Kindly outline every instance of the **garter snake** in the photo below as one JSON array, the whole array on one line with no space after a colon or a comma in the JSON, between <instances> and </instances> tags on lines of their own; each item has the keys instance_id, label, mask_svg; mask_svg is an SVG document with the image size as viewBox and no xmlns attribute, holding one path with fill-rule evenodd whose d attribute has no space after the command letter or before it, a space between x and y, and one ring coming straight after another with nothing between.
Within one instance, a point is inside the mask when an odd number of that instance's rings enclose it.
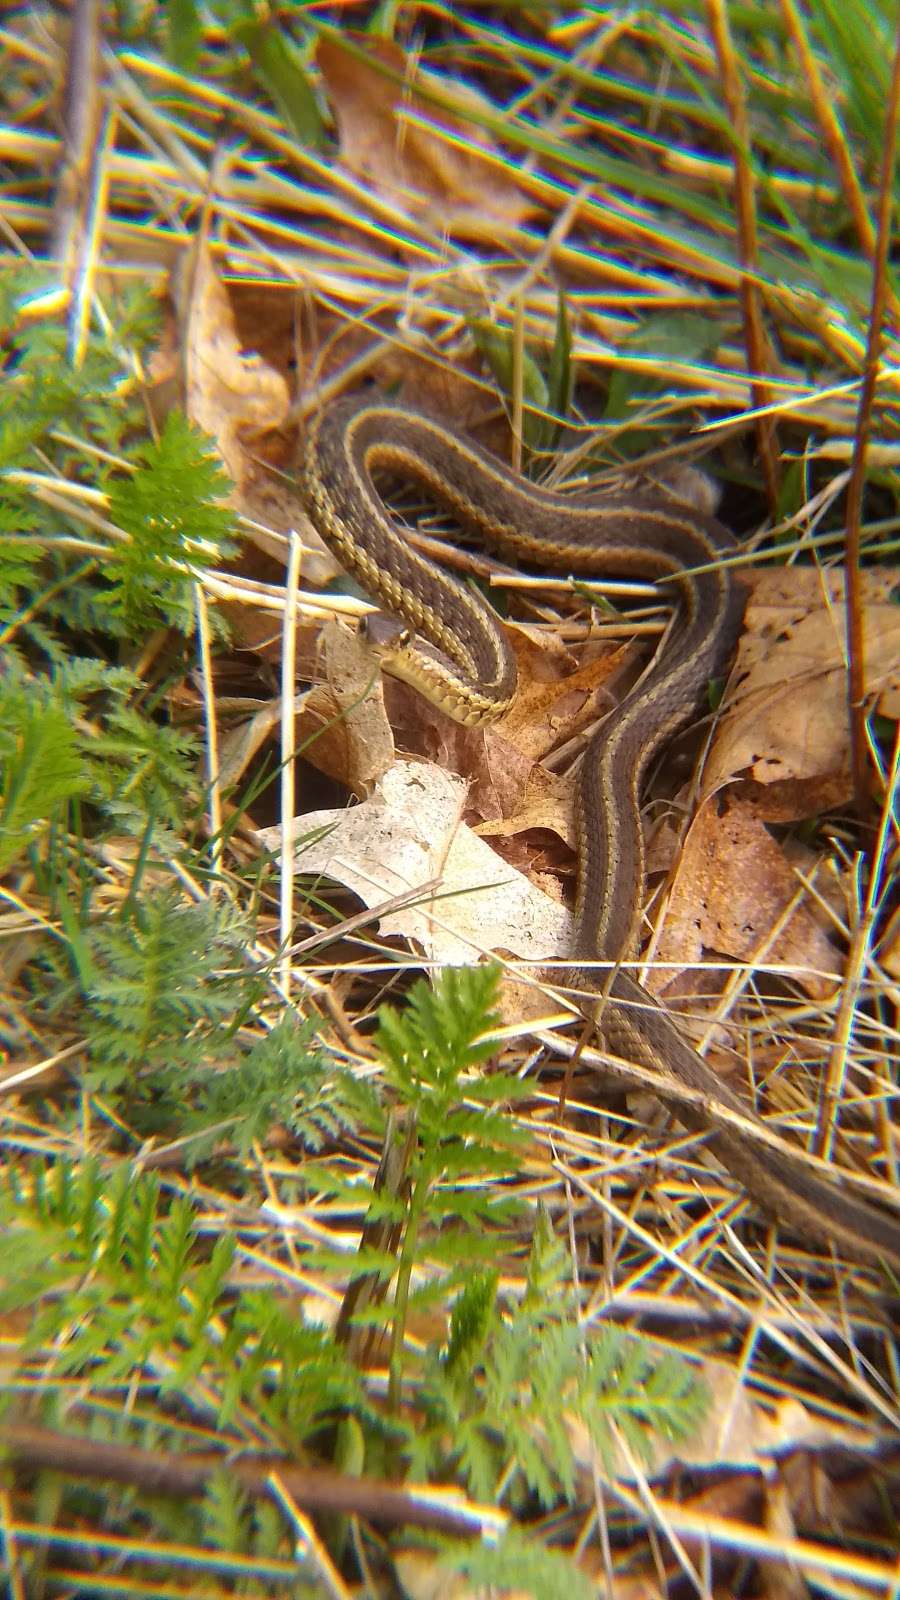
<instances>
[{"instance_id":1,"label":"garter snake","mask_svg":"<svg viewBox=\"0 0 900 1600\"><path fill-rule=\"evenodd\" d=\"M731 535L716 521L652 489L579 501L527 481L435 418L365 394L342 400L312 419L296 467L299 492L312 523L346 570L408 629L388 651L383 664L465 724L485 723L502 714L515 695L515 662L501 625L483 598L410 547L376 489L376 472L416 482L489 545L550 570L663 581L672 597L676 620L651 667L592 739L582 763L577 804L579 863L575 954L577 985L598 994L601 1031L616 1057L650 1073L655 1091L690 1128L712 1128L711 1143L720 1160L767 1213L813 1241L839 1244L848 1256L900 1265L900 1220L859 1198L769 1136L754 1114L689 1045L674 1020L626 970L616 968L611 979L593 975L590 963L627 961L635 953L644 884L644 855L639 803L642 778L659 747L692 718L708 680L724 671L743 620L743 596L724 558L736 549ZM419 634L447 660L417 650Z\"/></svg>"}]
</instances>

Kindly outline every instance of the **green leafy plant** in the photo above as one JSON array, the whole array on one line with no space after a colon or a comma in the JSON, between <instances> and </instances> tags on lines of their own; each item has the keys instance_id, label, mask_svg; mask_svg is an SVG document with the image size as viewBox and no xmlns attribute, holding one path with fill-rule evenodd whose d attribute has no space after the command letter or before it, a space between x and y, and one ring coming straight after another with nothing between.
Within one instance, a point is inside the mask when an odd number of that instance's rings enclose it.
<instances>
[{"instance_id":1,"label":"green leafy plant","mask_svg":"<svg viewBox=\"0 0 900 1600\"><path fill-rule=\"evenodd\" d=\"M514 1505L533 1494L547 1507L576 1495L576 1459L567 1417L583 1426L608 1471L613 1469L616 1429L640 1460L648 1461L654 1438L673 1440L690 1436L705 1415L706 1392L688 1363L668 1352L660 1354L652 1342L607 1325L590 1336L579 1322L567 1255L541 1211L532 1244L525 1295L520 1303L504 1309L497 1304L497 1279L493 1273L471 1279L455 1305L447 1348L431 1352L419 1395L429 1423L408 1442L414 1471L460 1471L476 1497L493 1504L503 1481Z\"/></svg>"},{"instance_id":2,"label":"green leafy plant","mask_svg":"<svg viewBox=\"0 0 900 1600\"><path fill-rule=\"evenodd\" d=\"M30 682L12 666L0 683L0 871L4 871L18 858L25 854L39 833L69 801L89 789L88 766L63 696L47 681Z\"/></svg>"},{"instance_id":3,"label":"green leafy plant","mask_svg":"<svg viewBox=\"0 0 900 1600\"><path fill-rule=\"evenodd\" d=\"M142 896L123 919L94 928L86 940L85 989L85 1023L91 1062L90 1086L110 1090L128 1082L132 1096L158 1089L165 1080L176 1082L211 1053L219 1053L235 1031L254 995L239 955L246 935L245 921L228 906L211 900L198 904L183 904L174 892Z\"/></svg>"},{"instance_id":4,"label":"green leafy plant","mask_svg":"<svg viewBox=\"0 0 900 1600\"><path fill-rule=\"evenodd\" d=\"M5 1383L11 1406L34 1405L56 1426L178 1454L204 1428L225 1464L197 1503L37 1470L12 1491L41 1538L32 1567L11 1539L7 1559L21 1592L183 1589L185 1570L163 1541L243 1553L205 1576L211 1593L295 1592L264 1560L296 1548L296 1529L273 1503L238 1486L228 1452L262 1445L358 1476L383 1470L459 1485L518 1519L501 1538L441 1543L441 1560L467 1583L577 1600L589 1585L561 1549L590 1502L589 1448L601 1473L693 1428L703 1403L691 1369L648 1341L583 1318L559 1218L532 1211L534 1145L524 1164L513 1133L518 1080L498 1073L497 999L482 973L414 991L409 1010L381 1014L377 1061L329 1051L312 1020L296 1020L273 986L271 860L249 857L240 808L228 806L212 852L192 672L197 573L227 553L233 531L208 445L176 415L145 443L155 398L146 354L181 231L203 223L240 284L242 333L304 282L293 341L309 383L420 372L452 409L473 334L484 368L522 411L525 467L538 472L570 417L601 430L604 461L679 443L703 420L717 476L748 489L739 515L756 529L765 511L757 486L767 429L783 476L768 508L793 519L770 555L829 551L844 538L837 474L868 432L873 551L894 536L896 407L889 382L877 384L868 422L857 406L868 328L895 16L884 0L720 7L747 116L737 119L707 5L638 9L605 28L591 7L365 7L369 37L349 37L348 59L379 60L399 106L393 131L368 112L371 150L336 95L330 123L314 37L339 41L360 16L228 0L154 7L123 0L105 14L107 128L84 359L71 361L57 264L0 274L0 883L10 930L12 1011L24 1016L29 1100L7 1094L0 1283L23 1364ZM59 192L44 153L58 136L60 9L10 8L4 101L6 253L52 238ZM874 976L857 1016L852 1137L882 1128L886 1085L870 1065L892 1057ZM692 1280L759 1324L762 1278L744 1293L722 1248L688 1230ZM855 1305L882 1398L895 1378L877 1304L856 1274L835 1282L837 1315L854 1331ZM736 1383L796 1380L815 1399L821 1363L796 1366L776 1340L734 1341ZM378 139L413 152L422 133L445 152L385 203ZM614 1530L609 1585L641 1571L637 1516ZM246 652L226 664L236 689L217 715L274 687ZM803 1342L803 1275L827 1292L835 1265L791 1258L795 1336ZM471 235L453 200L456 150L479 161ZM380 980L366 961L352 978L350 1023L366 1029ZM147 1136L172 1140L161 1181L131 1170L127 1157ZM336 1334L312 1321L352 1277L376 1288L368 1304L347 1292ZM343 1577L358 1587L358 1525L341 1544L317 1521ZM774 1038L774 1014L754 1012L752 983L741 1000L747 1041ZM800 1042L810 1081L830 1022L826 1009ZM614 1181L653 1210L623 1143ZM602 1271L628 1294L638 1279L614 1248ZM663 1227L685 1225L684 1198L662 1186ZM891 1536L872 1523L868 1550L890 1576ZM846 1362L847 1405L866 1407L852 1360ZM727 1355L714 1320L690 1336ZM749 296L759 292L763 345L752 342ZM345 1330L384 1341L372 1363ZM574 407L569 307L577 330L578 391ZM379 1386L383 1351L390 1351L390 1409ZM461 123L457 79L477 90ZM504 189L525 195L528 208L504 212ZM312 907L323 941L335 912ZM840 1351L826 1381L839 1399ZM83 1577L63 1568L76 1544Z\"/></svg>"},{"instance_id":5,"label":"green leafy plant","mask_svg":"<svg viewBox=\"0 0 900 1600\"><path fill-rule=\"evenodd\" d=\"M286 1016L269 1032L256 1041L245 1056L228 1070L206 1078L198 1087L198 1106L187 1122L188 1131L210 1129L212 1139L224 1132L242 1156L277 1123L284 1123L309 1150L317 1151L356 1125L363 1096L350 1075L338 1068L317 1043L315 1023ZM191 1154L194 1162L206 1155L210 1139L198 1139Z\"/></svg>"},{"instance_id":6,"label":"green leafy plant","mask_svg":"<svg viewBox=\"0 0 900 1600\"><path fill-rule=\"evenodd\" d=\"M189 1196L165 1197L157 1179L116 1160L11 1166L0 1184L0 1225L6 1242L0 1270L0 1312L32 1310L23 1354L43 1352L59 1377L77 1377L83 1402L140 1382L142 1417L127 1424L130 1437L151 1438L174 1403L207 1412L225 1429L247 1416L295 1445L355 1429L358 1461L378 1468L388 1439L391 1459L417 1477L458 1475L480 1499L503 1497L515 1508L534 1495L547 1507L575 1494L576 1468L567 1417L580 1422L609 1466L615 1426L640 1454L654 1432L678 1438L699 1420L703 1396L687 1365L616 1329L590 1339L578 1320L566 1251L539 1212L522 1303L501 1305L496 1274L480 1264L501 1247L512 1211L501 1182L517 1173L519 1137L504 1106L522 1089L517 1079L483 1072L495 1049L497 968L447 970L434 985L416 984L403 1011L382 1008L377 1032L384 1080L407 1132L403 1178L382 1213L399 1225L399 1253L371 1253L394 1298L361 1319L391 1329L391 1417L380 1416L366 1398L346 1345L333 1331L303 1323L269 1292L234 1288L237 1240L232 1230L205 1241ZM89 1039L111 1085L130 1069L173 1088L228 1034L232 998L227 963L240 928L214 905L178 907L164 897L87 939ZM321 1152L363 1104L315 1046L310 1026L284 1023L202 1093L197 1125L223 1116L242 1150L278 1116ZM218 1478L211 1481L198 1515L229 1549L271 1553L279 1544L278 1518L257 1516L244 1494ZM444 1558L460 1570L529 1574L529 1592L555 1596L564 1582L565 1558L522 1541L514 1530L490 1558L462 1545L448 1546ZM402 1355L410 1306L453 1294L455 1301L447 1340L412 1367ZM441 1268L424 1293L410 1289L417 1268ZM328 1190L328 1159L311 1175L311 1187Z\"/></svg>"},{"instance_id":7,"label":"green leafy plant","mask_svg":"<svg viewBox=\"0 0 900 1600\"><path fill-rule=\"evenodd\" d=\"M115 327L91 337L78 367L67 359L65 328L52 319L25 314L45 285L40 271L10 273L0 286L0 468L0 638L7 648L37 645L56 663L83 651L85 635L142 638L150 628L162 625L190 634L194 626L193 576L196 565L214 564L233 549L234 516L224 503L229 483L209 442L177 411L170 412L158 440L145 441L146 421L134 377L134 361L156 328L156 308L142 289L123 297ZM96 485L96 451L116 460L100 477L108 498L108 519L99 529L94 518L89 539L74 538L57 500L34 494L29 475L36 468L45 480L49 466L60 483ZM70 522L77 526L78 498L70 496Z\"/></svg>"},{"instance_id":8,"label":"green leafy plant","mask_svg":"<svg viewBox=\"0 0 900 1600\"><path fill-rule=\"evenodd\" d=\"M361 1402L360 1382L340 1349L324 1330L301 1326L269 1296L253 1291L235 1294L228 1283L237 1244L232 1235L221 1233L209 1251L201 1241L192 1203L183 1196L165 1204L156 1177L92 1160L76 1167L66 1161L5 1172L0 1183L0 1221L6 1242L0 1272L0 1310L36 1307L25 1350L52 1346L52 1365L59 1374L78 1374L85 1397L137 1379L153 1386L161 1397L181 1396L192 1408L210 1409L223 1426L245 1403L253 1406L256 1416L299 1442L335 1408ZM195 1385L202 1373L202 1398Z\"/></svg>"},{"instance_id":9,"label":"green leafy plant","mask_svg":"<svg viewBox=\"0 0 900 1600\"><path fill-rule=\"evenodd\" d=\"M108 480L109 515L128 538L112 546L106 568L109 585L102 602L130 636L140 636L147 628L164 622L190 634L194 625L191 562L216 563L223 555L233 552L233 515L223 503L229 482L209 445L178 411L170 413L159 441L139 446L134 455L137 471Z\"/></svg>"},{"instance_id":10,"label":"green leafy plant","mask_svg":"<svg viewBox=\"0 0 900 1600\"><path fill-rule=\"evenodd\" d=\"M563 1551L554 1549L511 1525L497 1541L435 1541L440 1554L440 1566L449 1572L460 1574L473 1590L492 1589L528 1594L534 1600L587 1600L597 1592L589 1579Z\"/></svg>"},{"instance_id":11,"label":"green leafy plant","mask_svg":"<svg viewBox=\"0 0 900 1600\"><path fill-rule=\"evenodd\" d=\"M402 1232L391 1313L390 1392L395 1409L400 1400L404 1337L409 1306L440 1297L471 1270L472 1260L492 1250L491 1235L510 1215L510 1203L503 1195L502 1178L515 1172L522 1138L501 1106L524 1093L520 1081L505 1074L477 1072L494 1052L495 1005L499 968L448 968L432 987L422 981L414 986L402 1013L385 1007L380 1011L377 1044L382 1057L385 1085L402 1104L411 1133L403 1185L409 1198L401 1214ZM425 1225L429 1229L428 1254L447 1268L427 1289L412 1292L412 1272L419 1258Z\"/></svg>"},{"instance_id":12,"label":"green leafy plant","mask_svg":"<svg viewBox=\"0 0 900 1600\"><path fill-rule=\"evenodd\" d=\"M137 709L133 700L141 685L126 669L104 667L101 662L72 658L48 675L28 672L13 656L0 680L0 872L25 855L38 860L52 828L66 822L72 802L82 801L125 832L144 832L148 817L170 827L182 822L195 784L196 743L191 734L157 723Z\"/></svg>"}]
</instances>

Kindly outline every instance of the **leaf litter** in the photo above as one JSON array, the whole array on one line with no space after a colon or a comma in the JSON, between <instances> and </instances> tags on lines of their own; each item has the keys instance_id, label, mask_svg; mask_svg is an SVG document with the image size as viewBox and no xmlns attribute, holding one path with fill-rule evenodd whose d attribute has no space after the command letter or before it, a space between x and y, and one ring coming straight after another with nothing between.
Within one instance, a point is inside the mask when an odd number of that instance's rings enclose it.
<instances>
[{"instance_id":1,"label":"leaf litter","mask_svg":"<svg viewBox=\"0 0 900 1600\"><path fill-rule=\"evenodd\" d=\"M661 211L646 160L634 163L634 189L623 197L613 166L566 188L567 163L588 152L586 141L506 155L498 139L473 127L497 112L483 92L420 72L413 53L381 40L366 72L355 55L323 36L317 58L339 127L341 161L328 167L299 145L277 150L292 174L288 183L271 155L281 132L263 117L248 125L260 145L223 178L221 261L256 295L252 339L237 321L238 288L203 254L183 330L189 412L216 437L250 521L269 519L253 494L258 449L282 464L286 357L266 329L296 322L313 357L301 377L329 382L346 363L494 440L504 437L493 395L474 358L466 329L487 300L503 328L548 346L556 293L546 266L569 277L580 305L574 352L582 371L632 374L629 349L650 302L686 304L702 317L740 281L728 209L718 209L722 173L704 193L701 152L684 143L657 151L670 166L691 161L692 182L671 197L684 215ZM687 833L652 950L657 962L695 962L705 950L793 974L819 1008L801 1008L801 1034L786 1045L818 1070L841 936L854 917L854 868L846 848L829 855L841 912L822 917L816 850L798 860L775 829L843 807L850 793L845 714L841 571L786 567L756 575L741 648L698 789L700 811ZM385 847L364 855L378 834L368 818L348 880L371 908L391 887L441 880L441 907L383 923L381 936L413 940L411 961L448 958L442 923L454 901L478 906L483 884L496 878L489 922L464 924L456 945L526 954L531 884L480 841L462 818L473 801L477 832L515 842L536 833L545 839L539 877L565 888L571 881L570 776L553 770L554 753L604 708L606 672L585 660L548 687L526 664L517 725L474 738L439 729L430 709L420 714L437 763L398 761L379 691L327 644L308 670L314 687L297 702L308 759L357 796L375 795ZM741 1399L738 1445L730 1452L721 1433L699 1448L701 1462L758 1461L770 1438L783 1470L828 1443L866 1455L886 1399L863 1372L855 1339L876 1347L882 1334L862 1305L848 1331L846 1277L833 1303L831 1266L773 1242L774 1270L746 1275L745 1251L721 1231L712 1250L695 1237L695 1212L670 1190L657 1218L657 1316L674 1284L688 1295L683 1337L717 1306L735 1349L715 1411L729 1415L731 1378ZM808 330L821 328L832 303L804 266L791 293L773 282L785 353L776 393L796 419L813 423L833 451L851 442L860 342L830 321L829 352L845 380L820 394L807 378ZM670 428L686 433L698 406L734 419L751 400L741 345L724 326L701 354L673 351L647 372L672 393ZM899 641L892 595L897 573L879 567L866 576L867 679L879 714L896 719ZM177 142L156 147L154 63L130 58L132 105L141 139L153 129L153 179L171 193L194 198ZM766 1064L774 1026L769 997L749 995L731 1040L753 1065ZM596 1141L589 1164L631 1161L633 1144L610 1145L593 1108L582 1127L556 1130L557 1148L579 1156L585 1127ZM620 1271L613 1251L597 1305L636 1307L644 1269ZM625 62L638 90L641 53L659 43L650 22L620 19ZM244 775L274 725L274 698L245 742L239 725L230 776ZM112 150L107 248L122 253L131 237L115 203L124 153ZM496 277L470 244L484 241L484 212L509 253ZM685 61L709 90L716 72L710 53L687 31ZM277 562L292 515L289 494L260 547ZM798 144L793 189L774 171L774 192L819 194ZM296 832L363 813L366 799L352 811L301 811ZM330 834L298 866L328 873L338 845ZM744 1484L726 1510L733 1528L746 1526L752 1491ZM661 800L678 833L688 794L677 789ZM544 207L553 213L552 250L529 232ZM264 571L276 592L261 632L277 625L278 575ZM421 859L413 868L401 854L401 823ZM636 423L656 422L639 385ZM650 863L668 874L673 852L662 844ZM550 26L577 41L584 17ZM688 1202L710 1173L689 1168ZM282 205L302 242L284 242ZM790 1368L766 1361L767 1346L790 1358ZM246 654L266 664L261 642L247 640ZM252 588L230 604L255 612ZM653 83L652 94L667 114L667 88ZM609 94L621 93L623 74L609 71ZM590 57L601 81L605 44ZM457 840L464 840L460 872L451 864ZM33 226L11 203L10 223ZM163 255L149 269L167 282ZM453 108L433 106L432 86ZM541 960L542 936L527 959Z\"/></svg>"}]
</instances>

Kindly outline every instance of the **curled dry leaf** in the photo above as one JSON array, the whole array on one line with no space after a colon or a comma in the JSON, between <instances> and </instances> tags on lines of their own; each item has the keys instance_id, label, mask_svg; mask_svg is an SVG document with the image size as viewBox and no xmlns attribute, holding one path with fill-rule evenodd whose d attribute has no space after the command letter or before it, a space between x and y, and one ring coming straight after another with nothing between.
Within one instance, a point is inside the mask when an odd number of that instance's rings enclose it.
<instances>
[{"instance_id":1,"label":"curled dry leaf","mask_svg":"<svg viewBox=\"0 0 900 1600\"><path fill-rule=\"evenodd\" d=\"M319 37L317 59L337 123L343 162L412 214L432 216L436 225L474 237L494 237L506 225L516 225L534 212L534 204L520 192L492 139L472 119L497 111L476 89L425 69L393 41L348 33L344 43L333 37ZM435 127L427 130L408 119L408 112L427 118ZM441 98L442 105L431 104L430 94Z\"/></svg>"},{"instance_id":2,"label":"curled dry leaf","mask_svg":"<svg viewBox=\"0 0 900 1600\"><path fill-rule=\"evenodd\" d=\"M833 992L839 966L838 954L821 925L803 904L797 905L786 924L770 944L770 934L796 896L801 883L780 846L748 803L732 802L722 812L713 800L705 803L692 823L682 850L662 932L654 954L658 962L697 965L706 949L738 961L751 961L764 952L764 962L788 965L806 992L818 1000ZM648 986L658 992L664 991L672 979L671 971L663 967L649 975Z\"/></svg>"},{"instance_id":3,"label":"curled dry leaf","mask_svg":"<svg viewBox=\"0 0 900 1600\"><path fill-rule=\"evenodd\" d=\"M308 629L303 652L297 654L300 673L323 680L295 699L296 745L309 763L359 796L368 794L376 780L389 768L394 756L393 736L385 712L380 678L370 650L355 632L334 619L315 629L316 657L309 652ZM237 784L262 746L279 731L282 701L277 697L261 706L251 718L231 730L223 741L220 777L225 788ZM275 639L280 640L280 630L267 620Z\"/></svg>"},{"instance_id":4,"label":"curled dry leaf","mask_svg":"<svg viewBox=\"0 0 900 1600\"><path fill-rule=\"evenodd\" d=\"M792 568L757 576L735 668L736 688L728 710L722 718L704 773L704 793L709 794L738 774L748 774L760 784L814 780L808 793L813 812L823 809L813 784L829 780L829 800L837 793L846 801L851 793L845 662L846 658L843 572L824 573ZM887 717L900 717L900 609L887 599L900 580L897 569L880 569L863 575L866 686L874 707Z\"/></svg>"},{"instance_id":5,"label":"curled dry leaf","mask_svg":"<svg viewBox=\"0 0 900 1600\"><path fill-rule=\"evenodd\" d=\"M614 704L609 681L619 672L626 653L608 650L575 668L571 652L554 634L512 624L508 632L517 657L518 682L515 701L509 713L496 725L473 729L461 727L407 685L390 680L385 689L390 718L402 747L463 775L469 782L467 817L481 836L508 839L535 829L554 833L572 850L576 846L573 814L574 776L557 774L543 764L542 758L579 735Z\"/></svg>"},{"instance_id":6,"label":"curled dry leaf","mask_svg":"<svg viewBox=\"0 0 900 1600\"><path fill-rule=\"evenodd\" d=\"M572 920L566 911L505 863L461 822L466 796L466 782L434 766L398 760L378 783L370 799L351 809L310 812L297 820L297 830L307 835L325 829L327 834L297 850L297 873L323 875L350 888L369 907L422 890L422 903L387 915L380 921L380 932L410 938L436 963L463 964L475 960L482 952L505 951L536 963L570 949ZM259 838L268 849L280 849L280 828L261 830Z\"/></svg>"},{"instance_id":7,"label":"curled dry leaf","mask_svg":"<svg viewBox=\"0 0 900 1600\"><path fill-rule=\"evenodd\" d=\"M816 815L845 803L851 793L846 691L844 573L785 568L755 574L734 676L737 686L720 724L703 773L703 795L710 797L739 775L724 806L709 799L694 821L681 852L666 921L655 955L662 962L697 963L705 948L740 961L754 960L762 950L766 961L789 965L810 997L821 1000L831 994L841 962L821 922L801 904L771 945L769 935L798 893L799 876L764 821L789 822ZM884 715L900 715L900 611L889 599L898 582L898 571L881 568L863 574L866 679L873 703ZM650 987L672 989L672 975L660 972Z\"/></svg>"},{"instance_id":8,"label":"curled dry leaf","mask_svg":"<svg viewBox=\"0 0 900 1600\"><path fill-rule=\"evenodd\" d=\"M504 734L505 723L481 728L466 728L452 721L443 711L427 702L413 688L396 680L385 680L385 699L392 728L402 749L438 763L444 770L463 776L468 783L466 818L479 837L510 839L535 828L554 833L571 849L575 848L572 777L556 775L521 752Z\"/></svg>"},{"instance_id":9,"label":"curled dry leaf","mask_svg":"<svg viewBox=\"0 0 900 1600\"><path fill-rule=\"evenodd\" d=\"M298 747L309 762L318 770L341 783L357 796L367 796L394 760L394 738L385 710L381 673L375 656L363 636L335 619L324 623L319 636L318 676L321 680L306 697L297 730Z\"/></svg>"},{"instance_id":10,"label":"curled dry leaf","mask_svg":"<svg viewBox=\"0 0 900 1600\"><path fill-rule=\"evenodd\" d=\"M251 717L229 731L222 741L219 777L221 787L226 792L237 785L260 750L273 736L281 723L281 701L279 697L267 702ZM298 695L295 700L294 708L297 715L302 711L306 695Z\"/></svg>"},{"instance_id":11,"label":"curled dry leaf","mask_svg":"<svg viewBox=\"0 0 900 1600\"><path fill-rule=\"evenodd\" d=\"M468 781L467 820L475 826L502 818L515 809L526 786L533 765L508 743L500 730L503 725L470 728L456 723L440 708L427 701L414 687L387 677L384 684L386 706L399 745L405 753L417 755Z\"/></svg>"},{"instance_id":12,"label":"curled dry leaf","mask_svg":"<svg viewBox=\"0 0 900 1600\"><path fill-rule=\"evenodd\" d=\"M533 764L529 771L515 810L503 817L482 822L475 829L479 836L485 838L510 838L530 830L540 830L554 833L574 851L578 846L574 817L574 796L575 780L572 775L562 776L548 771L539 764Z\"/></svg>"},{"instance_id":13,"label":"curled dry leaf","mask_svg":"<svg viewBox=\"0 0 900 1600\"><path fill-rule=\"evenodd\" d=\"M224 465L234 485L230 503L246 518L246 538L267 556L287 565L289 530L302 526L305 540L304 581L325 585L339 568L313 531L288 476L279 476L261 456L261 439L278 440L277 456L285 441L277 432L288 418L290 395L285 377L260 355L246 349L240 335L232 301L216 271L208 245L202 237L173 275L172 285L182 331L184 405L188 416L215 440ZM245 613L243 624L249 631L254 627Z\"/></svg>"},{"instance_id":14,"label":"curled dry leaf","mask_svg":"<svg viewBox=\"0 0 900 1600\"><path fill-rule=\"evenodd\" d=\"M515 701L500 725L507 741L533 760L538 762L613 709L623 668L631 663L634 654L627 648L603 649L599 655L587 649L578 665L567 647L551 633L521 624L510 625L508 632L516 657L518 679Z\"/></svg>"},{"instance_id":15,"label":"curled dry leaf","mask_svg":"<svg viewBox=\"0 0 900 1600\"><path fill-rule=\"evenodd\" d=\"M235 485L239 504L250 467L249 456L241 440L241 429L276 429L285 420L289 407L289 394L284 378L257 355L241 349L230 300L214 268L208 245L201 237L174 286L183 329L185 407L188 416L215 439L224 464Z\"/></svg>"}]
</instances>

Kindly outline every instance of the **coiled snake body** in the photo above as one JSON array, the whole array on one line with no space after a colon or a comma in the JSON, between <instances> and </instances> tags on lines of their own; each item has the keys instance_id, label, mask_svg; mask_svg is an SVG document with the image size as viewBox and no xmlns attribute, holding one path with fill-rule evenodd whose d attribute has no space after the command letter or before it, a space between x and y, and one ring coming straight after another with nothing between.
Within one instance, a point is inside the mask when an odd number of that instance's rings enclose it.
<instances>
[{"instance_id":1,"label":"coiled snake body","mask_svg":"<svg viewBox=\"0 0 900 1600\"><path fill-rule=\"evenodd\" d=\"M734 552L734 539L719 523L661 494L641 492L582 502L542 488L521 478L435 418L377 398L362 396L339 402L312 422L298 465L299 492L313 524L340 561L370 595L445 655L445 665L403 638L384 663L463 723L483 723L502 714L515 694L515 663L501 626L481 597L410 547L384 505L372 475L384 471L418 483L488 544L550 570L664 581L674 598L677 618L650 670L593 737L583 759L577 804L579 867L575 955L578 986L603 995L599 1019L609 1050L637 1069L689 1128L713 1128L711 1143L720 1159L765 1211L812 1241L839 1244L848 1256L885 1262L900 1271L900 1220L850 1193L779 1143L684 1039L675 1021L626 970L598 975L588 963L617 963L634 955L645 878L639 803L641 780L660 746L691 719L708 680L724 671L733 650L744 610L741 593L722 557Z\"/></svg>"}]
</instances>

